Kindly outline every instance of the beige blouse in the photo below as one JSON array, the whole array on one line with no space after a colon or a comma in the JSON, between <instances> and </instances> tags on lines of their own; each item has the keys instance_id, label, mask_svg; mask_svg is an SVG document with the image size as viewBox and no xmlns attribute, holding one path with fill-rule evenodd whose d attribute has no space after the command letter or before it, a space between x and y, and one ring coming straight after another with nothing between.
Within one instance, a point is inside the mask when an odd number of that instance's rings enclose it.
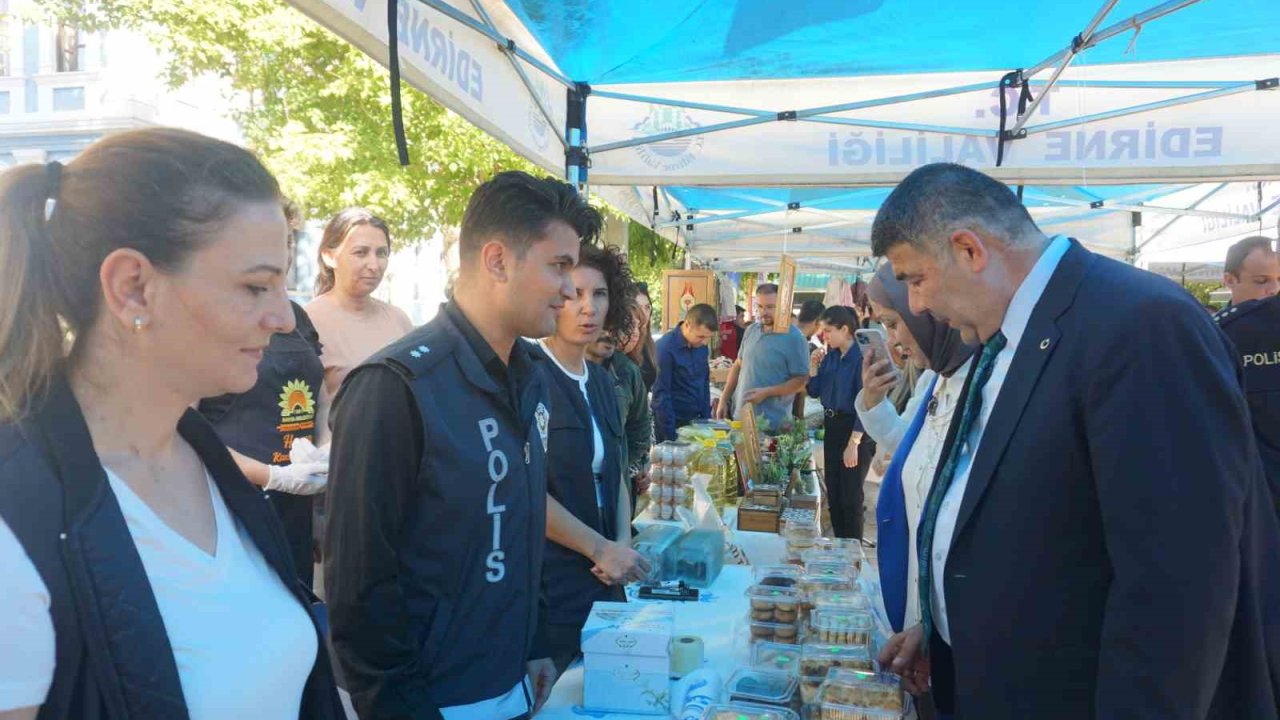
<instances>
[{"instance_id":1,"label":"beige blouse","mask_svg":"<svg viewBox=\"0 0 1280 720\"><path fill-rule=\"evenodd\" d=\"M341 307L333 297L327 294L313 299L305 308L317 330L323 347L321 357L325 372L322 405L327 408L349 372L384 347L399 339L414 327L406 313L393 305L371 298L372 312L365 314L354 314Z\"/></svg>"}]
</instances>

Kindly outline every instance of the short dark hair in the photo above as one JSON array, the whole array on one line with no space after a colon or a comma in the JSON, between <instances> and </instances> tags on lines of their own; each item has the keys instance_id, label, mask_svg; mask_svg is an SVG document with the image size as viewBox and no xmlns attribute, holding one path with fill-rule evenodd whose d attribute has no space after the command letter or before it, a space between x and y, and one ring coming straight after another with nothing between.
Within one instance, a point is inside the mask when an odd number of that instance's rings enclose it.
<instances>
[{"instance_id":1,"label":"short dark hair","mask_svg":"<svg viewBox=\"0 0 1280 720\"><path fill-rule=\"evenodd\" d=\"M1238 276L1245 260L1255 250L1262 249L1269 254L1275 254L1276 252L1273 240L1264 236L1253 236L1241 240L1234 244L1228 249L1224 265L1225 272Z\"/></svg>"},{"instance_id":2,"label":"short dark hair","mask_svg":"<svg viewBox=\"0 0 1280 720\"><path fill-rule=\"evenodd\" d=\"M755 293L756 295L767 294L778 294L778 285L774 283L761 283L756 288Z\"/></svg>"},{"instance_id":3,"label":"short dark hair","mask_svg":"<svg viewBox=\"0 0 1280 720\"><path fill-rule=\"evenodd\" d=\"M603 227L603 217L571 185L551 177L536 178L521 171L506 171L498 174L475 190L468 203L459 233L459 252L462 259L473 257L489 240L497 239L515 251L516 257L523 257L531 245L543 237L550 223L560 221L570 226L584 242L594 242Z\"/></svg>"},{"instance_id":4,"label":"short dark hair","mask_svg":"<svg viewBox=\"0 0 1280 720\"><path fill-rule=\"evenodd\" d=\"M603 277L608 288L609 308L603 322L603 330L608 334L626 337L633 331L636 320L634 310L636 303L636 288L626 258L618 249L609 246L601 247L584 242L580 248L578 267L588 267L599 271Z\"/></svg>"},{"instance_id":5,"label":"short dark hair","mask_svg":"<svg viewBox=\"0 0 1280 720\"><path fill-rule=\"evenodd\" d=\"M719 328L718 316L716 311L711 305L703 303L692 306L685 317L684 322L689 325L715 331Z\"/></svg>"},{"instance_id":6,"label":"short dark hair","mask_svg":"<svg viewBox=\"0 0 1280 720\"><path fill-rule=\"evenodd\" d=\"M824 310L818 319L822 322L828 325L852 331L859 327L860 323L856 314L851 308L844 306L833 306Z\"/></svg>"},{"instance_id":7,"label":"short dark hair","mask_svg":"<svg viewBox=\"0 0 1280 720\"><path fill-rule=\"evenodd\" d=\"M826 308L820 301L812 300L808 300L803 303L800 308L798 317L798 321L802 323L810 323L818 321Z\"/></svg>"},{"instance_id":8,"label":"short dark hair","mask_svg":"<svg viewBox=\"0 0 1280 720\"><path fill-rule=\"evenodd\" d=\"M871 240L873 254L882 257L893 247L906 244L935 255L941 254L950 233L959 229L980 229L1010 246L1017 246L1029 232L1038 229L1026 209L1008 186L976 170L953 163L935 163L920 167L908 175L890 194L878 211L872 227Z\"/></svg>"}]
</instances>

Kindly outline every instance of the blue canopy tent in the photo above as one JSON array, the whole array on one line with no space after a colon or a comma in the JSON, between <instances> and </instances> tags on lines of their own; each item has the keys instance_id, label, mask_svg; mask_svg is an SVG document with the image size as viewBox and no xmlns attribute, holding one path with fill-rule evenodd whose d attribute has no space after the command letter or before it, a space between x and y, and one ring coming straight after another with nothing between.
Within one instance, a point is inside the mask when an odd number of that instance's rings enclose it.
<instances>
[{"instance_id":1,"label":"blue canopy tent","mask_svg":"<svg viewBox=\"0 0 1280 720\"><path fill-rule=\"evenodd\" d=\"M1225 196L1258 194L1264 181L1280 178L1280 135L1272 127L1280 112L1280 44L1271 21L1275 0L1099 0L1095 3L987 0L948 10L921 0L649 0L289 0L416 86L548 170L587 187L684 245L700 260L741 269L786 250L813 268L866 254L866 226L886 188L919 164L944 159L976 167L1023 189L1025 202L1049 230L1070 232L1113 255L1137 258L1151 241L1145 236L1178 215L1267 226L1268 202L1214 208Z\"/></svg>"}]
</instances>

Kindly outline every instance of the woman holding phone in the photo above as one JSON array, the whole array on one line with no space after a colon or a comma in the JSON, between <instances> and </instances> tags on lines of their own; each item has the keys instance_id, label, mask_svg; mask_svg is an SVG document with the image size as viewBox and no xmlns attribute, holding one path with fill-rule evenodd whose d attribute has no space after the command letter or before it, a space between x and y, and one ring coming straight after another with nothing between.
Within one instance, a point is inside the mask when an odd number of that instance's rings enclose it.
<instances>
[{"instance_id":1,"label":"woman holding phone","mask_svg":"<svg viewBox=\"0 0 1280 720\"><path fill-rule=\"evenodd\" d=\"M918 571L915 549L915 531L940 458L952 416L959 404L975 347L964 344L959 333L929 315L915 315L908 306L907 287L895 277L890 263L881 264L868 289L873 311L888 332L891 341L903 347L910 361L925 369L905 410L901 415L885 395L902 378L888 357L867 353L862 362L862 389L855 402L855 410L867 434L894 456L880 488L876 515L877 519L882 595L892 627L909 627L919 621L920 612L916 587Z\"/></svg>"},{"instance_id":2,"label":"woman holding phone","mask_svg":"<svg viewBox=\"0 0 1280 720\"><path fill-rule=\"evenodd\" d=\"M825 354L814 354L811 366L811 376L806 388L809 396L820 399L824 408L824 469L828 510L833 532L837 538L861 538L863 527L863 476L866 464L859 464L859 445L863 432L855 411L854 402L861 388L862 355L854 339L858 326L857 316L849 307L834 306L825 310L817 319L827 347Z\"/></svg>"}]
</instances>

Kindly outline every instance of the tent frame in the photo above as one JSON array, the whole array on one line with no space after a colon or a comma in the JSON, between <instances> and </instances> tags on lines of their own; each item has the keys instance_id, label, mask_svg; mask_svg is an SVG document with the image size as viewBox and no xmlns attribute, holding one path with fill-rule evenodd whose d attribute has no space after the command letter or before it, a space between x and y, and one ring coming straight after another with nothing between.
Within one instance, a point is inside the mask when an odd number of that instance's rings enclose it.
<instances>
[{"instance_id":1,"label":"tent frame","mask_svg":"<svg viewBox=\"0 0 1280 720\"><path fill-rule=\"evenodd\" d=\"M557 127L553 114L536 91L524 63L545 74L568 90L568 121L563 135L553 133L565 152L564 177L586 193L591 155L700 135L705 135L775 122L807 122L856 127L1000 139L1006 141L1116 118L1254 91L1270 91L1280 88L1280 77L1250 81L1086 81L1063 79L1062 75L1080 53L1114 37L1133 31L1135 37L1146 24L1195 4L1201 0L1170 0L1098 30L1119 0L1105 0L1084 29L1066 47L1028 68L1005 75L1011 82L992 81L798 110L766 110L595 89L569 78L557 68L526 51L500 32L480 0L468 0L479 20L441 0L415 0L495 42L510 63L543 119L553 128ZM1003 86L1038 90L1018 113L1013 128L1005 131L844 117L837 114L997 89ZM616 100L736 115L740 119L589 146L586 101L589 95ZM676 243L692 251L690 242L680 243L679 230L691 231L700 225L801 210L827 215L838 219L805 227L781 227L762 222L752 222L769 230L718 237L717 242L734 241L779 234L789 235L866 223L819 210L823 204L837 203L852 196L853 192L801 203L752 197L768 207L693 218L696 210L681 207L664 188L655 188L654 209L650 225L654 230L677 230ZM1198 91L1176 97L1035 125L1029 123L1036 110L1054 87L1082 87L1112 89L1162 89ZM1280 204L1276 202L1250 215L1196 209L1225 186L1225 182L1185 209L1099 199L1088 202L1033 193L1027 197L1053 205L1087 207L1090 211L1168 214L1251 221L1257 221ZM1131 250L1136 253L1176 222L1175 218ZM658 196L665 198L668 218L663 220ZM1036 80L1034 76L1053 67L1048 80ZM650 205L633 185L641 207ZM1064 222L1066 218L1051 218L1045 224ZM806 248L802 254L816 256L821 253ZM580 122L572 126L575 109Z\"/></svg>"}]
</instances>

